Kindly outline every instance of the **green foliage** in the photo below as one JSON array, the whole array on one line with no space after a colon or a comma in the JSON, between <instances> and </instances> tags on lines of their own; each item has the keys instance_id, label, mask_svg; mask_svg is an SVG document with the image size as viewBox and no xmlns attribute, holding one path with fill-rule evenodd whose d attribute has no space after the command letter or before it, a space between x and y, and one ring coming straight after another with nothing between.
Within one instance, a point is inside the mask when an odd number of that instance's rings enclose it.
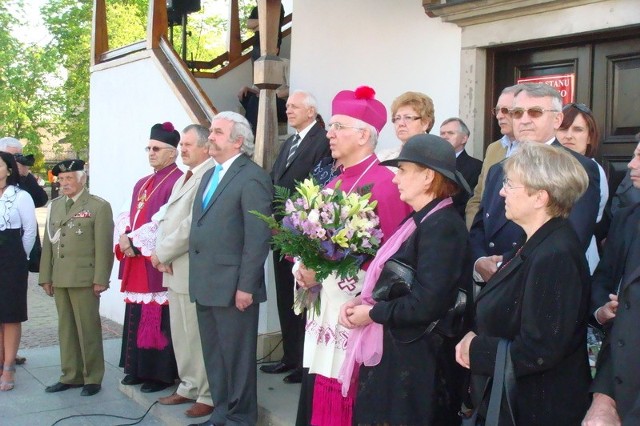
<instances>
[{"instance_id":1,"label":"green foliage","mask_svg":"<svg viewBox=\"0 0 640 426\"><path fill-rule=\"evenodd\" d=\"M148 1L138 1L133 2L127 1L108 2L107 7L107 26L109 42L109 49L113 49L125 46L140 41L145 40L146 36L147 15Z\"/></svg>"},{"instance_id":2,"label":"green foliage","mask_svg":"<svg viewBox=\"0 0 640 426\"><path fill-rule=\"evenodd\" d=\"M11 136L28 141L24 152L35 154L37 159L41 161L42 157L39 148L43 134L52 131L57 117L57 111L54 100L57 90L51 87L55 81L56 66L54 57L48 48L36 45L27 45L16 38L14 32L25 23L22 0L9 0L0 2L0 58L0 129L0 136Z\"/></svg>"},{"instance_id":3,"label":"green foliage","mask_svg":"<svg viewBox=\"0 0 640 426\"><path fill-rule=\"evenodd\" d=\"M0 0L0 99L0 137L9 135L28 141L25 151L36 155L41 164L40 144L44 137L62 137L80 157L86 158L89 139L89 94L91 35L93 0L47 0L41 10L44 23L52 38L46 46L22 44L13 34L13 30L25 24L23 9L23 0ZM226 41L228 2L224 0L202 0L202 11L189 15L188 59L211 60L226 50ZM110 49L123 46L145 39L149 0L107 0L107 13ZM256 0L240 0L240 16L244 39L253 34L246 29L245 22L252 7L256 5ZM174 31L175 49L180 52L181 27L175 26ZM61 148L54 144L54 150Z\"/></svg>"}]
</instances>

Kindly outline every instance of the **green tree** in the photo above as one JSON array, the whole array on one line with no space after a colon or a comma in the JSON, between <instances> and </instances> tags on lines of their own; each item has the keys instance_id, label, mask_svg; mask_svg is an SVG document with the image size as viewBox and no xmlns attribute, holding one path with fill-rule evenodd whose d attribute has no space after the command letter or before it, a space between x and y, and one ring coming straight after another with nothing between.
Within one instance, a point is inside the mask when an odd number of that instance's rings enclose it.
<instances>
[{"instance_id":1,"label":"green tree","mask_svg":"<svg viewBox=\"0 0 640 426\"><path fill-rule=\"evenodd\" d=\"M56 94L55 58L50 49L41 46L24 44L13 35L17 27L24 24L22 2L18 0L0 1L0 42L3 47L0 51L0 118L0 136L11 136L28 141L25 151L39 155L42 136L53 130L58 119L58 112L54 101Z\"/></svg>"}]
</instances>

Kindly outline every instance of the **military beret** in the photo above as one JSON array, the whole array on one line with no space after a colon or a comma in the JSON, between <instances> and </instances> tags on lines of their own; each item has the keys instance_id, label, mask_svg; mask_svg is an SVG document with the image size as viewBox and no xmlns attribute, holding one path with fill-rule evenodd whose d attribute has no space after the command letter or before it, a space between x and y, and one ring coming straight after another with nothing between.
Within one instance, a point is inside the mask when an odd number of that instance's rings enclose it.
<instances>
[{"instance_id":1,"label":"military beret","mask_svg":"<svg viewBox=\"0 0 640 426\"><path fill-rule=\"evenodd\" d=\"M83 171L85 163L83 160L77 159L72 160L65 160L55 165L52 169L52 174L57 177L59 173L69 172L76 171Z\"/></svg>"}]
</instances>

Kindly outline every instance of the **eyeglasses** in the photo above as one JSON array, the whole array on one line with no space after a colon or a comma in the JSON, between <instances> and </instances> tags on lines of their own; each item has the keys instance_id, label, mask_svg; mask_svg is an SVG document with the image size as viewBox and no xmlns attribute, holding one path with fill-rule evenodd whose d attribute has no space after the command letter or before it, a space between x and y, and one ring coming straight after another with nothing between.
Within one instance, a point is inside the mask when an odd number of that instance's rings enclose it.
<instances>
[{"instance_id":1,"label":"eyeglasses","mask_svg":"<svg viewBox=\"0 0 640 426\"><path fill-rule=\"evenodd\" d=\"M335 123L329 123L328 126L329 130L339 131L343 129L348 128L359 130L363 130L362 128L354 126L348 126L338 122L333 122Z\"/></svg>"},{"instance_id":2,"label":"eyeglasses","mask_svg":"<svg viewBox=\"0 0 640 426\"><path fill-rule=\"evenodd\" d=\"M423 117L412 115L397 115L393 117L392 118L392 123L401 122L399 121L406 123L411 121L415 121L420 119Z\"/></svg>"},{"instance_id":3,"label":"eyeglasses","mask_svg":"<svg viewBox=\"0 0 640 426\"><path fill-rule=\"evenodd\" d=\"M165 147L151 146L153 147L148 146L144 148L147 153L148 153L151 151L153 151L155 153L159 152L160 150L167 149L175 149L170 147Z\"/></svg>"},{"instance_id":4,"label":"eyeglasses","mask_svg":"<svg viewBox=\"0 0 640 426\"><path fill-rule=\"evenodd\" d=\"M509 113L509 109L506 107L495 107L491 109L491 111L492 115L496 116L499 114L497 113L502 113L504 115L508 115Z\"/></svg>"},{"instance_id":5,"label":"eyeglasses","mask_svg":"<svg viewBox=\"0 0 640 426\"><path fill-rule=\"evenodd\" d=\"M521 188L524 188L524 186L513 186L509 178L505 177L504 177L502 185L503 189L505 189L505 191L510 190Z\"/></svg>"},{"instance_id":6,"label":"eyeglasses","mask_svg":"<svg viewBox=\"0 0 640 426\"><path fill-rule=\"evenodd\" d=\"M560 112L552 109L544 109L540 107L532 107L527 109L523 108L512 108L509 112L513 118L518 119L522 118L525 112L532 118L538 118L542 116L544 112Z\"/></svg>"},{"instance_id":7,"label":"eyeglasses","mask_svg":"<svg viewBox=\"0 0 640 426\"><path fill-rule=\"evenodd\" d=\"M592 115L592 111L590 109L586 104L582 103L570 103L566 105L565 105L562 110L564 112L573 107L577 109L581 112L590 115Z\"/></svg>"}]
</instances>

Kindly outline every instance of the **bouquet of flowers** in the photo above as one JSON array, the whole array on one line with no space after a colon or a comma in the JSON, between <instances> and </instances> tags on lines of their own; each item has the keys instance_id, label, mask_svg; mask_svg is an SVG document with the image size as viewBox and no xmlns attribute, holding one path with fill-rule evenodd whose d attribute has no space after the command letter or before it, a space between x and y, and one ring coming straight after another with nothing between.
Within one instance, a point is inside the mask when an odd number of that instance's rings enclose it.
<instances>
[{"instance_id":1,"label":"bouquet of flowers","mask_svg":"<svg viewBox=\"0 0 640 426\"><path fill-rule=\"evenodd\" d=\"M356 192L346 193L340 189L341 181L337 182L335 188L322 188L310 178L296 185L294 198L288 189L276 186L275 201L275 215L283 218L279 223L273 216L266 216L256 212L252 212L266 222L273 231L272 244L284 256L299 257L306 267L316 271L316 279L319 283L333 273L342 278L346 278L356 275L365 260L375 254L383 236L379 226L379 219L374 210L377 205L377 201L370 201L370 187L363 187ZM313 309L319 313L320 305L319 295L320 285L298 292L293 309L298 315L305 308Z\"/></svg>"}]
</instances>

